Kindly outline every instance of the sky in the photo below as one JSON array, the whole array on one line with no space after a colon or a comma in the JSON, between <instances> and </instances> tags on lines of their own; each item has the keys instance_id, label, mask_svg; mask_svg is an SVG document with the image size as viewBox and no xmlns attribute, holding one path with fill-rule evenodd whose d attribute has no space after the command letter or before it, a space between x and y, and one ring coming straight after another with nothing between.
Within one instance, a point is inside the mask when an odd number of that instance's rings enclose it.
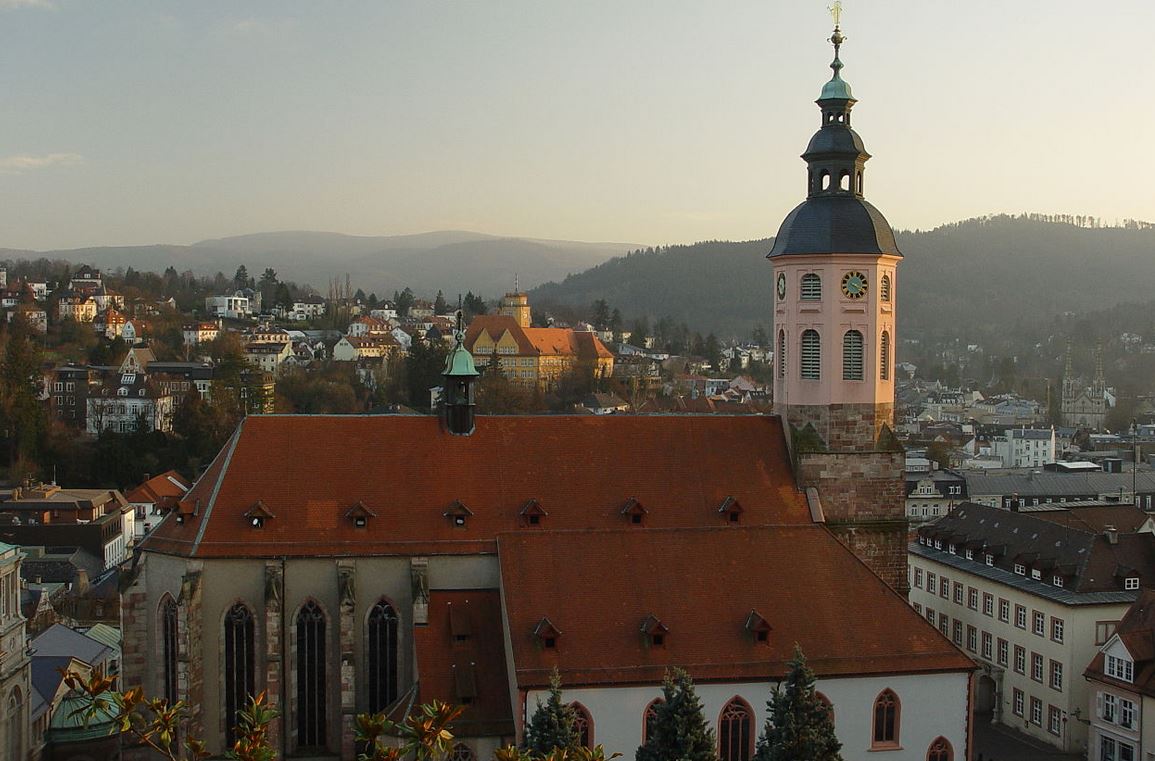
<instances>
[{"instance_id":1,"label":"sky","mask_svg":"<svg viewBox=\"0 0 1155 761\"><path fill-rule=\"evenodd\" d=\"M360 235L391 235L451 228L503 235L652 245L769 237L804 194L804 164L798 157L820 122L814 100L830 74L830 0L585 0L195 0L0 0L0 247L36 249L166 243L276 230L324 230ZM854 124L873 157L865 170L865 194L898 229L924 229L982 214L1027 211L1155 220L1155 151L1143 149L1155 123L1155 101L1144 90L1154 68L1148 39L1155 30L1155 3L1143 1L844 0L842 70L858 99Z\"/></svg>"}]
</instances>

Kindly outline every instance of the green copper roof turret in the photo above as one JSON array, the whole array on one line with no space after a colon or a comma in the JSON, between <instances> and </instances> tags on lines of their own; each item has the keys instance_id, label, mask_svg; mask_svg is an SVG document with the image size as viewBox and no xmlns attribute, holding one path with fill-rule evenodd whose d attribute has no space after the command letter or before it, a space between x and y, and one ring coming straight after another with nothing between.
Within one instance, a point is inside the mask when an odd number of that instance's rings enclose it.
<instances>
[{"instance_id":1,"label":"green copper roof turret","mask_svg":"<svg viewBox=\"0 0 1155 761\"><path fill-rule=\"evenodd\" d=\"M459 337L447 357L445 369L442 375L453 377L475 377L479 375L470 352L464 348L461 338Z\"/></svg>"}]
</instances>

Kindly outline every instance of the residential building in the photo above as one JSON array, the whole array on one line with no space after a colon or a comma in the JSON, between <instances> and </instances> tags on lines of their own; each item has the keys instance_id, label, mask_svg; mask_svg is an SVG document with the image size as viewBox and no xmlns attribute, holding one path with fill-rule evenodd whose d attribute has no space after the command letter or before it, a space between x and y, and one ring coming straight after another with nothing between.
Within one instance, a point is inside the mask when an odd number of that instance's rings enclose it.
<instances>
[{"instance_id":1,"label":"residential building","mask_svg":"<svg viewBox=\"0 0 1155 761\"><path fill-rule=\"evenodd\" d=\"M472 355L477 366L484 368L494 364L498 365L510 380L523 387L545 389L552 388L562 376L581 367L598 378L609 378L613 373L614 357L594 333L577 331L567 328L542 328L524 327L518 322L529 318L498 314L475 316L466 331L465 345Z\"/></svg>"},{"instance_id":2,"label":"residential building","mask_svg":"<svg viewBox=\"0 0 1155 761\"><path fill-rule=\"evenodd\" d=\"M216 339L220 331L220 322L219 321L203 321L184 324L182 327L182 332L183 340L186 346L193 347L209 343Z\"/></svg>"},{"instance_id":3,"label":"residential building","mask_svg":"<svg viewBox=\"0 0 1155 761\"><path fill-rule=\"evenodd\" d=\"M911 470L909 458L905 477L906 499L906 514L913 528L935 520L951 511L954 507L968 500L966 479L958 472L951 470L930 469L928 460L926 470Z\"/></svg>"},{"instance_id":4,"label":"residential building","mask_svg":"<svg viewBox=\"0 0 1155 761\"><path fill-rule=\"evenodd\" d=\"M205 313L213 318L246 319L252 316L252 306L248 297L238 291L231 295L213 296L205 298Z\"/></svg>"},{"instance_id":5,"label":"residential building","mask_svg":"<svg viewBox=\"0 0 1155 761\"><path fill-rule=\"evenodd\" d=\"M127 319L123 314L114 308L110 308L101 312L93 319L92 323L94 331L99 335L111 340L121 336L124 327Z\"/></svg>"},{"instance_id":6,"label":"residential building","mask_svg":"<svg viewBox=\"0 0 1155 761\"><path fill-rule=\"evenodd\" d=\"M149 430L167 432L172 430L172 415L175 409L175 400L171 390L171 384L162 384L143 372L123 372L111 375L98 388L91 390L87 400L86 429L89 434L94 436L105 430L127 433L137 431L143 422Z\"/></svg>"},{"instance_id":7,"label":"residential building","mask_svg":"<svg viewBox=\"0 0 1155 761\"><path fill-rule=\"evenodd\" d=\"M393 352L402 350L400 346L390 333L363 336L365 337L344 336L333 346L332 357L334 361L355 361L361 359L379 359L389 357Z\"/></svg>"},{"instance_id":8,"label":"residential building","mask_svg":"<svg viewBox=\"0 0 1155 761\"><path fill-rule=\"evenodd\" d=\"M15 319L22 319L33 332L43 335L47 333L47 313L44 309L28 304L18 304L13 310L8 312L6 316L7 321L10 323Z\"/></svg>"},{"instance_id":9,"label":"residential building","mask_svg":"<svg viewBox=\"0 0 1155 761\"><path fill-rule=\"evenodd\" d=\"M27 481L21 485L7 490L0 490L0 540L11 544L54 547L77 547L102 560L105 568L113 567L127 558L128 548L133 536L133 513L120 491L95 489L65 489L56 485Z\"/></svg>"},{"instance_id":10,"label":"residential building","mask_svg":"<svg viewBox=\"0 0 1155 761\"><path fill-rule=\"evenodd\" d=\"M289 319L297 321L302 321L319 318L325 315L327 307L327 301L322 297L318 295L311 295L295 300L292 304L291 308L285 316Z\"/></svg>"},{"instance_id":11,"label":"residential building","mask_svg":"<svg viewBox=\"0 0 1155 761\"><path fill-rule=\"evenodd\" d=\"M981 667L975 698L976 721L989 719L1018 729L1060 751L1081 752L1088 748L1088 726L1077 719L1084 716L1090 690L1079 676L1137 596L1141 586L1155 585L1155 538L1147 515L1132 506L1061 509L1027 513L965 502L935 523L918 528L918 541L910 545L911 605L978 661Z\"/></svg>"},{"instance_id":12,"label":"residential building","mask_svg":"<svg viewBox=\"0 0 1155 761\"><path fill-rule=\"evenodd\" d=\"M1076 471L1067 473L1062 467L1056 470L972 470L960 471L967 483L967 492L971 501L1010 509L1012 505L1028 506L1091 500L1112 501L1122 504L1133 504L1150 511L1155 503L1155 473L1148 469L1131 472Z\"/></svg>"},{"instance_id":13,"label":"residential building","mask_svg":"<svg viewBox=\"0 0 1155 761\"><path fill-rule=\"evenodd\" d=\"M248 362L263 371L275 375L281 372L284 362L294 355L291 341L286 341L282 343L248 343L245 348L245 357Z\"/></svg>"},{"instance_id":14,"label":"residential building","mask_svg":"<svg viewBox=\"0 0 1155 761\"><path fill-rule=\"evenodd\" d=\"M146 477L144 482L126 493L125 497L135 512L134 540L138 541L150 532L187 492L191 485L187 479L175 470L171 470L151 478Z\"/></svg>"},{"instance_id":15,"label":"residential building","mask_svg":"<svg viewBox=\"0 0 1155 761\"><path fill-rule=\"evenodd\" d=\"M386 335L390 333L391 328L390 323L386 320L377 318L370 315L361 315L354 319L350 324L348 331L348 337L363 337L377 335Z\"/></svg>"},{"instance_id":16,"label":"residential building","mask_svg":"<svg viewBox=\"0 0 1155 761\"><path fill-rule=\"evenodd\" d=\"M57 312L59 320L71 319L77 322L89 323L95 319L97 312L96 302L90 297L82 292L66 291L59 296L57 304Z\"/></svg>"},{"instance_id":17,"label":"residential building","mask_svg":"<svg viewBox=\"0 0 1155 761\"><path fill-rule=\"evenodd\" d=\"M0 541L0 708L0 755L7 759L24 759L28 757L30 746L30 711L33 701L29 649L27 645L26 621L21 608L21 570L22 552L15 546Z\"/></svg>"},{"instance_id":18,"label":"residential building","mask_svg":"<svg viewBox=\"0 0 1155 761\"><path fill-rule=\"evenodd\" d=\"M86 430L87 420L88 398L100 388L100 377L98 372L90 367L70 364L58 367L54 370L48 385L50 408L55 418L71 426Z\"/></svg>"},{"instance_id":19,"label":"residential building","mask_svg":"<svg viewBox=\"0 0 1155 761\"><path fill-rule=\"evenodd\" d=\"M174 397L174 404L179 405L191 388L195 387L203 399L211 399L212 383L216 367L210 362L185 362L153 361L148 364L148 373L159 387L162 393L167 393Z\"/></svg>"},{"instance_id":20,"label":"residential building","mask_svg":"<svg viewBox=\"0 0 1155 761\"><path fill-rule=\"evenodd\" d=\"M993 453L1001 459L1004 467L1011 468L1038 468L1055 461L1056 441L1054 428L1046 429L1028 429L1023 427L1008 429L1004 436L993 439Z\"/></svg>"},{"instance_id":21,"label":"residential building","mask_svg":"<svg viewBox=\"0 0 1155 761\"><path fill-rule=\"evenodd\" d=\"M1152 668L1155 655L1152 645L1155 640L1155 591L1145 589L1120 622L1116 631L1100 648L1084 673L1089 685L1089 700L1083 713L1091 721L1088 757L1093 761L1138 761L1155 757L1155 672Z\"/></svg>"}]
</instances>

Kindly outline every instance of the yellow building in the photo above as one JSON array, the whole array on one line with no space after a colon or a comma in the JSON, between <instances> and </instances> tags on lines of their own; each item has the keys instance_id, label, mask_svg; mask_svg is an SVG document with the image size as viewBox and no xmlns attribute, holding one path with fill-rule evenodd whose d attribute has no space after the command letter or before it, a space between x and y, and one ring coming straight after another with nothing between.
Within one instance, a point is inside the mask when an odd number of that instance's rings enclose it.
<instances>
[{"instance_id":1,"label":"yellow building","mask_svg":"<svg viewBox=\"0 0 1155 761\"><path fill-rule=\"evenodd\" d=\"M583 361L592 367L596 376L608 378L612 375L614 358L595 334L566 328L529 328L529 307L524 294L508 294L502 305L501 314L477 316L470 324L466 334L465 346L472 353L477 368L482 369L497 361L508 378L520 386L545 389L552 387L560 377Z\"/></svg>"}]
</instances>

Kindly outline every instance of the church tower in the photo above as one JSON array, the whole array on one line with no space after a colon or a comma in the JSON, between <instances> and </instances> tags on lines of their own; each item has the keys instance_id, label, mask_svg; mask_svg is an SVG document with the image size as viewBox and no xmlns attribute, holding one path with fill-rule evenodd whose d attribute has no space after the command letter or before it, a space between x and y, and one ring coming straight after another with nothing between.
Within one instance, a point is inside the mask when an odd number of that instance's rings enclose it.
<instances>
[{"instance_id":1,"label":"church tower","mask_svg":"<svg viewBox=\"0 0 1155 761\"><path fill-rule=\"evenodd\" d=\"M828 526L894 588L906 591L906 524L903 481L904 455L892 432L894 417L895 328L898 299L897 267L902 258L887 220L864 198L864 165L870 158L859 135L851 128L851 113L856 102L849 85L841 76L840 48L845 40L839 26L839 3L835 4L833 75L817 99L822 121L802 156L807 165L806 199L784 219L768 257L773 265L775 342L774 405L790 427L800 486L817 488Z\"/></svg>"}]
</instances>

